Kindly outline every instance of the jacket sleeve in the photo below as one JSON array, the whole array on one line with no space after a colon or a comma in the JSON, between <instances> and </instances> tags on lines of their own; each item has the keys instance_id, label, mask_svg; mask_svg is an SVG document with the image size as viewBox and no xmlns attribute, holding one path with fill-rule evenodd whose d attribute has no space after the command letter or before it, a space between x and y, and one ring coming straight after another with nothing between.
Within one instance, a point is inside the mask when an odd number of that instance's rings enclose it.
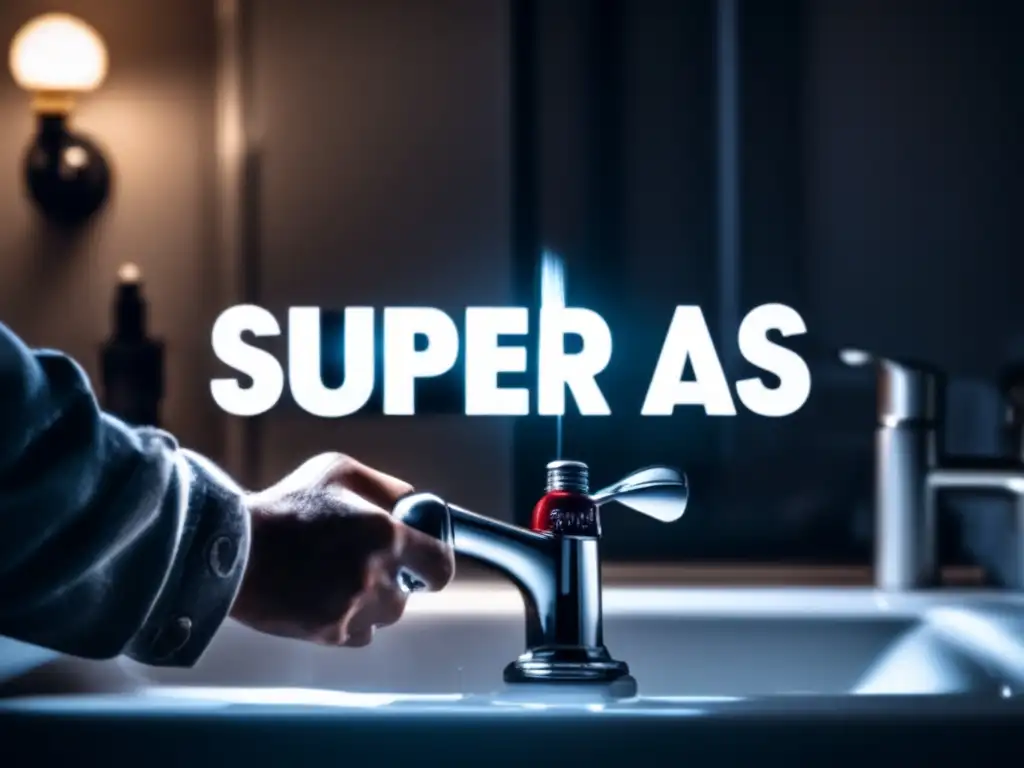
<instances>
[{"instance_id":1,"label":"jacket sleeve","mask_svg":"<svg viewBox=\"0 0 1024 768\"><path fill-rule=\"evenodd\" d=\"M100 411L83 371L70 359L56 352L31 351L0 323L0 634L71 655L99 659L125 654L144 664L191 667L200 657L231 608L242 578L249 546L249 524L239 489L211 463L178 447L172 437L155 429L134 429Z\"/></svg>"}]
</instances>

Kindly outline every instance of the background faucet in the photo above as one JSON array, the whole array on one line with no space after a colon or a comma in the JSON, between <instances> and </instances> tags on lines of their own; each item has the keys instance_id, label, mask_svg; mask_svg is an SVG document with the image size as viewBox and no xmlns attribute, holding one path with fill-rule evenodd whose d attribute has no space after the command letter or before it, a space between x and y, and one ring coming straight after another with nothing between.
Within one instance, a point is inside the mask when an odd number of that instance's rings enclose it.
<instances>
[{"instance_id":1,"label":"background faucet","mask_svg":"<svg viewBox=\"0 0 1024 768\"><path fill-rule=\"evenodd\" d=\"M903 591L938 586L940 579L937 539L937 498L944 490L997 491L1012 493L1017 499L1017 541L1024 540L1024 464L1019 457L990 459L946 456L942 436L945 393L943 376L929 366L846 352L843 357L849 362L873 362L877 370L877 421L875 437L875 498L876 526L875 581L878 588L891 591ZM1011 584L1016 588L1024 587L1024 560L1018 555Z\"/></svg>"},{"instance_id":2,"label":"background faucet","mask_svg":"<svg viewBox=\"0 0 1024 768\"><path fill-rule=\"evenodd\" d=\"M659 466L638 470L610 486L588 496L585 514L561 518L557 526L546 531L530 530L489 518L447 503L430 493L414 493L398 501L393 516L428 534L451 543L457 553L489 565L511 580L524 597L526 625L526 652L504 669L505 682L613 683L629 676L628 664L613 658L604 645L603 636L599 509L614 501L666 523L674 521L683 515L689 497L685 474L669 467ZM549 489L552 473L571 469L577 477L573 488L586 496L586 466L578 462L555 462L549 465ZM405 574L406 587L414 590L421 586L413 574Z\"/></svg>"}]
</instances>

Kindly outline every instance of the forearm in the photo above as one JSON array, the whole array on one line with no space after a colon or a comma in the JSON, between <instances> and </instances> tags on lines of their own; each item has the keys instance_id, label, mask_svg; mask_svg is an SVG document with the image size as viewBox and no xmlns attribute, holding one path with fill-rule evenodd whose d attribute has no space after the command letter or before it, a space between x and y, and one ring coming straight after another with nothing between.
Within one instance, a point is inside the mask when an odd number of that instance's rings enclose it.
<instances>
[{"instance_id":1,"label":"forearm","mask_svg":"<svg viewBox=\"0 0 1024 768\"><path fill-rule=\"evenodd\" d=\"M145 621L124 649L126 654L143 663L173 666L190 666L198 660L229 613L241 583L249 550L249 517L242 505L240 490L214 466L198 455L179 450L175 455L176 477L163 503L176 503L175 517L184 520L173 541L174 554L164 560L170 564L162 570L165 576ZM134 575L126 570L126 579Z\"/></svg>"},{"instance_id":2,"label":"forearm","mask_svg":"<svg viewBox=\"0 0 1024 768\"><path fill-rule=\"evenodd\" d=\"M171 437L154 430L135 430L100 412L81 369L65 357L52 353L32 353L0 325L0 633L66 653L93 658L107 658L125 653L145 663L186 666L197 660L228 613L239 585L248 550L248 519L234 485L203 460L180 450Z\"/></svg>"}]
</instances>

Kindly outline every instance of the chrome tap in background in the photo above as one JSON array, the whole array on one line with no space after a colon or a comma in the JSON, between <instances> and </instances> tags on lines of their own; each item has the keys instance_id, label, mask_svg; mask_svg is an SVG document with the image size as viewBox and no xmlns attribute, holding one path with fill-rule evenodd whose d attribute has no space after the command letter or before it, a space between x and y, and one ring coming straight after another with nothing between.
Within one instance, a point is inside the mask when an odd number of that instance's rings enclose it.
<instances>
[{"instance_id":1,"label":"chrome tap in background","mask_svg":"<svg viewBox=\"0 0 1024 768\"><path fill-rule=\"evenodd\" d=\"M877 587L895 592L937 586L940 580L937 534L937 494L948 490L1011 493L1018 499L1016 539L1024 542L1024 462L1018 456L992 459L947 456L943 446L945 379L937 370L924 365L875 357L867 353L846 351L841 355L848 364L874 364L877 372L877 421L875 437L875 579ZM1024 558L1018 557L1012 587L1024 589Z\"/></svg>"},{"instance_id":2,"label":"chrome tap in background","mask_svg":"<svg viewBox=\"0 0 1024 768\"><path fill-rule=\"evenodd\" d=\"M451 505L433 494L418 492L405 497L395 507L393 515L406 524L451 544L457 553L475 559L501 572L517 586L524 598L526 625L526 652L506 667L505 682L614 682L629 675L628 665L611 657L603 642L599 536L581 536L534 532ZM614 501L662 522L673 522L683 515L689 498L685 474L669 467L653 466L635 472L590 496L599 509ZM413 574L404 575L408 589L421 586Z\"/></svg>"}]
</instances>

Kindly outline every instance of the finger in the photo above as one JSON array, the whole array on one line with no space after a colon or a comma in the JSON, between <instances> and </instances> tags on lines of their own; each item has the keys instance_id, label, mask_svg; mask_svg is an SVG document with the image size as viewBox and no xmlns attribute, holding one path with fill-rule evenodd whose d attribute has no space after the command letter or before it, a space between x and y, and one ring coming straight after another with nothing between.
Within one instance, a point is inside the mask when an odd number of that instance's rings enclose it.
<instances>
[{"instance_id":1,"label":"finger","mask_svg":"<svg viewBox=\"0 0 1024 768\"><path fill-rule=\"evenodd\" d=\"M406 606L406 596L399 591L395 586L388 588L381 587L372 600L368 601L357 615L353 617L348 627L348 636L359 637L366 634L367 630L391 626L398 622L404 613Z\"/></svg>"},{"instance_id":2,"label":"finger","mask_svg":"<svg viewBox=\"0 0 1024 768\"><path fill-rule=\"evenodd\" d=\"M390 511L368 501L353 491L338 484L334 483L326 487L323 492L327 494L341 506L355 512L370 513L377 513L390 516Z\"/></svg>"},{"instance_id":3,"label":"finger","mask_svg":"<svg viewBox=\"0 0 1024 768\"><path fill-rule=\"evenodd\" d=\"M369 620L374 627L387 627L396 624L403 616L407 603L407 595L398 589L396 585L392 584L380 589L373 602L368 608L367 612Z\"/></svg>"},{"instance_id":4,"label":"finger","mask_svg":"<svg viewBox=\"0 0 1024 768\"><path fill-rule=\"evenodd\" d=\"M364 592L352 599L339 617L329 622L318 631L311 634L310 639L319 644L331 646L346 646L353 633L362 633L369 625L362 619L372 599L369 592Z\"/></svg>"},{"instance_id":5,"label":"finger","mask_svg":"<svg viewBox=\"0 0 1024 768\"><path fill-rule=\"evenodd\" d=\"M336 483L360 496L371 504L390 511L398 500L412 491L412 486L404 481L368 466L350 457L342 457L335 464L325 475L325 481Z\"/></svg>"},{"instance_id":6,"label":"finger","mask_svg":"<svg viewBox=\"0 0 1024 768\"><path fill-rule=\"evenodd\" d=\"M358 613L351 618L346 627L345 635L339 644L348 647L364 647L371 642L375 631L381 624L379 619L386 618L380 593L376 593L372 599L368 599Z\"/></svg>"},{"instance_id":7,"label":"finger","mask_svg":"<svg viewBox=\"0 0 1024 768\"><path fill-rule=\"evenodd\" d=\"M368 588L375 584L388 579L401 546L399 529L400 523L384 511L372 511L359 517L358 544L363 553L370 558L366 565L369 576L363 587Z\"/></svg>"},{"instance_id":8,"label":"finger","mask_svg":"<svg viewBox=\"0 0 1024 768\"><path fill-rule=\"evenodd\" d=\"M444 588L453 578L455 571L454 552L450 546L411 527L398 523L396 527L399 564L415 574L426 586L429 591L438 591Z\"/></svg>"},{"instance_id":9,"label":"finger","mask_svg":"<svg viewBox=\"0 0 1024 768\"><path fill-rule=\"evenodd\" d=\"M368 646L373 641L374 629L371 624L370 626L354 629L348 633L346 640L342 645L351 648L360 648Z\"/></svg>"}]
</instances>

